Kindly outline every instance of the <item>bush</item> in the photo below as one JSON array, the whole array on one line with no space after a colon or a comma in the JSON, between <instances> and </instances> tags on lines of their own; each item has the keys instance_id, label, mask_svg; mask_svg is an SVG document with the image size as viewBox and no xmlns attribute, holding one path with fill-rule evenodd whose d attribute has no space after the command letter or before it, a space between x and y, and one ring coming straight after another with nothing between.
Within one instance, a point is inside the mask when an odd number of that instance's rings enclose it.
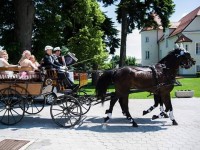
<instances>
[{"instance_id":1,"label":"bush","mask_svg":"<svg viewBox=\"0 0 200 150\"><path fill-rule=\"evenodd\" d=\"M198 77L200 77L200 72L197 72L196 75Z\"/></svg>"}]
</instances>

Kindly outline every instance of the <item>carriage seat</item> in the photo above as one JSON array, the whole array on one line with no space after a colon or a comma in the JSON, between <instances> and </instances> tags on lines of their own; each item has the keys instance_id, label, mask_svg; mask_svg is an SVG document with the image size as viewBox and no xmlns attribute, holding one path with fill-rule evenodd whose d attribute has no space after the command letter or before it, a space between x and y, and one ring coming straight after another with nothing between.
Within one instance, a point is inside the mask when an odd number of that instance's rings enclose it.
<instances>
[{"instance_id":1,"label":"carriage seat","mask_svg":"<svg viewBox=\"0 0 200 150\"><path fill-rule=\"evenodd\" d=\"M9 82L11 80L36 80L34 79L38 80L40 77L39 73L34 71L32 67L23 67L19 66L15 65L17 66L7 67L0 67L0 79L3 80L7 80L8 78Z\"/></svg>"}]
</instances>

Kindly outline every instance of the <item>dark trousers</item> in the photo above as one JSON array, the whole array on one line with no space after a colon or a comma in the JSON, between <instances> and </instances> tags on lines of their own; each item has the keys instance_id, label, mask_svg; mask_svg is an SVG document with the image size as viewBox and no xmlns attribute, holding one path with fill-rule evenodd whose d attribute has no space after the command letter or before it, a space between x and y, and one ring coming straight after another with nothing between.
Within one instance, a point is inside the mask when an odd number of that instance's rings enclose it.
<instances>
[{"instance_id":1,"label":"dark trousers","mask_svg":"<svg viewBox=\"0 0 200 150\"><path fill-rule=\"evenodd\" d=\"M71 87L75 84L69 79L69 77L68 73L60 71L58 71L58 77L61 81L61 84L64 84L65 87Z\"/></svg>"}]
</instances>

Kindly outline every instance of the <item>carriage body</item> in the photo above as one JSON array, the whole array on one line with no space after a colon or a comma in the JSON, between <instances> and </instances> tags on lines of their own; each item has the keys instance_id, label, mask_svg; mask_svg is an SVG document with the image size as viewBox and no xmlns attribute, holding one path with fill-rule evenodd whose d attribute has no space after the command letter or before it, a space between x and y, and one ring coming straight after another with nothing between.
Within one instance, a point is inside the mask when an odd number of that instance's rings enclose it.
<instances>
[{"instance_id":1,"label":"carriage body","mask_svg":"<svg viewBox=\"0 0 200 150\"><path fill-rule=\"evenodd\" d=\"M55 123L63 127L71 127L75 125L80 121L82 112L81 107L77 99L69 93L63 93L67 89L63 89L60 85L56 70L34 71L29 67L14 67L0 67L0 123L8 125L13 125L21 121L25 114L25 113L32 114L36 114L42 111L46 102L46 97L53 94L55 95L53 91L55 90L64 94L60 98L54 97L54 102L51 104L50 111L51 116ZM74 116L73 118L64 118L60 116L55 115L57 109L62 109L61 112L65 113L64 116L68 117L67 112ZM4 72L9 72L9 70L13 74L7 74ZM80 80L81 86L87 82L85 80L82 84ZM68 120L69 123L63 122L64 119ZM67 108L72 105L74 107ZM60 108L60 105L65 106ZM64 111L65 108L69 111Z\"/></svg>"}]
</instances>

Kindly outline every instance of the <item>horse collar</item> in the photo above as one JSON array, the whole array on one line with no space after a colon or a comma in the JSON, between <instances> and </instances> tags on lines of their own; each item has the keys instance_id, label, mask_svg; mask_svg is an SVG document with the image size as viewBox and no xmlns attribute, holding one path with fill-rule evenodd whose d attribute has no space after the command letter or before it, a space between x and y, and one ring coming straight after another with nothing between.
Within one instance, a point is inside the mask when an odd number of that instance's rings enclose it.
<instances>
[{"instance_id":1,"label":"horse collar","mask_svg":"<svg viewBox=\"0 0 200 150\"><path fill-rule=\"evenodd\" d=\"M152 75L156 86L158 85L158 77L156 69L154 65L149 67L152 71Z\"/></svg>"}]
</instances>

